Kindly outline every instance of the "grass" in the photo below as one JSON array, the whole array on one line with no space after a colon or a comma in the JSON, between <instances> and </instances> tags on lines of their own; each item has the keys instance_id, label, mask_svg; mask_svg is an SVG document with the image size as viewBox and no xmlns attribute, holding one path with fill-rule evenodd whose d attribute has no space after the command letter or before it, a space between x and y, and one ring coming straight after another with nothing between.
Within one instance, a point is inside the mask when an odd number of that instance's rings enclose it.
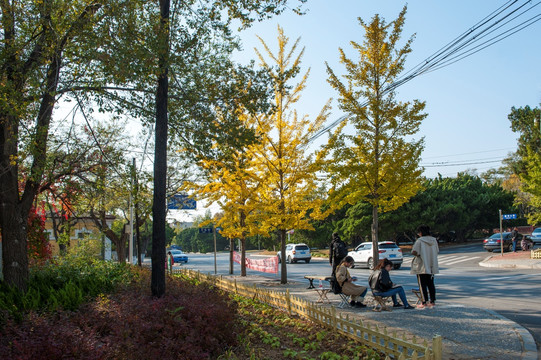
<instances>
[{"instance_id":1,"label":"grass","mask_svg":"<svg viewBox=\"0 0 541 360\"><path fill-rule=\"evenodd\" d=\"M291 316L284 312L275 309L268 305L250 299L237 296L232 296L238 305L238 315L245 330L239 336L238 345L220 356L219 359L236 360L253 359L264 360L287 359L349 360L372 359L384 359L383 355L344 336L334 333L326 328L296 316Z\"/></svg>"}]
</instances>

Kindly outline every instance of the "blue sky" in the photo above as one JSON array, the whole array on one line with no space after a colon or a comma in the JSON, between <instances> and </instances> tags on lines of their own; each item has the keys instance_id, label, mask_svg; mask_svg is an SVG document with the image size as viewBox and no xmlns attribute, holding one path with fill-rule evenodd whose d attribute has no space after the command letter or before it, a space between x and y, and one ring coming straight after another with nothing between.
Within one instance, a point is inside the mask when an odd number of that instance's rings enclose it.
<instances>
[{"instance_id":1,"label":"blue sky","mask_svg":"<svg viewBox=\"0 0 541 360\"><path fill-rule=\"evenodd\" d=\"M403 101L418 99L426 102L428 116L422 124L419 135L425 137L425 147L421 163L425 168L425 175L431 178L440 174L451 177L460 171L475 169L478 174L500 166L500 161L516 148L517 134L512 132L507 117L512 106L526 106L537 107L541 102L541 43L539 39L541 25L541 21L473 55L441 69L419 76L397 89L397 99ZM237 56L241 60L257 59L253 48L262 49L256 35L261 36L272 49L276 49L277 25L281 26L291 42L300 37L300 46L305 48L302 66L304 70L311 69L307 87L297 108L299 114L307 114L314 118L329 98L337 99L337 95L326 81L325 60L338 76L345 72L338 60L338 48L342 47L351 58L358 59L350 46L349 41L363 42L364 31L357 21L358 16L368 23L376 13L389 22L395 19L405 3L397 1L325 0L309 0L305 5L308 14L300 17L289 12L269 20L256 24L241 35L245 50ZM422 0L409 3L403 34L404 40L415 33L416 37L406 64L406 71L414 67L505 3L507 1L434 1ZM329 123L343 115L334 100ZM541 4L520 19L526 19L541 13ZM314 145L319 147L327 138L323 135Z\"/></svg>"}]
</instances>

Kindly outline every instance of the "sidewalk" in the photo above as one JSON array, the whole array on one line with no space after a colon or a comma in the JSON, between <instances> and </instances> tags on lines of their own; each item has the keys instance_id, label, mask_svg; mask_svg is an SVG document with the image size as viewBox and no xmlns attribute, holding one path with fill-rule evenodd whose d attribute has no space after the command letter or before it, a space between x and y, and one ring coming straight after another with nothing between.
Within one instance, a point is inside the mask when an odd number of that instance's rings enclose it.
<instances>
[{"instance_id":1,"label":"sidewalk","mask_svg":"<svg viewBox=\"0 0 541 360\"><path fill-rule=\"evenodd\" d=\"M423 309L405 310L401 308L394 309L390 312L374 312L370 306L374 301L369 292L364 301L369 307L361 309L350 308L336 309L353 319L361 319L365 322L385 327L390 331L397 331L399 336L409 338L413 336L424 339L430 342L434 335L441 335L443 340L443 358L450 360L483 359L514 360L518 359L529 360L538 360L535 341L529 332L518 324L490 310L439 301L434 309ZM319 298L314 289L307 289L309 281L291 281L287 284L281 285L278 280L273 280L257 275L250 275L246 277L232 276L239 282L251 283L272 290L284 292L289 289L290 294L314 302ZM485 266L521 267L526 265L541 268L541 260L529 261L521 256L505 254L504 259L498 259L496 254L484 260ZM339 296L329 293L330 304L325 304L321 306L337 306L339 302ZM408 297L413 304L413 294L407 293Z\"/></svg>"},{"instance_id":2,"label":"sidewalk","mask_svg":"<svg viewBox=\"0 0 541 360\"><path fill-rule=\"evenodd\" d=\"M515 253L511 252L500 254L502 253L495 253L479 263L480 266L487 267L514 268L529 269L541 269L541 259L530 259L530 251L518 251Z\"/></svg>"}]
</instances>

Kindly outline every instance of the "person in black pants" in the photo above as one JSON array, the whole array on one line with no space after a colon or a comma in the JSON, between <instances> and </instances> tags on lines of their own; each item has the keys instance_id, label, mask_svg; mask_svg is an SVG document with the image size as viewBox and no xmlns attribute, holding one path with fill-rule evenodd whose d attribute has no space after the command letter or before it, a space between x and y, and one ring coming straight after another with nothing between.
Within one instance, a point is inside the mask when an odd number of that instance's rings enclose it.
<instances>
[{"instance_id":1,"label":"person in black pants","mask_svg":"<svg viewBox=\"0 0 541 360\"><path fill-rule=\"evenodd\" d=\"M423 308L427 307L431 308L435 306L436 296L436 291L434 283L434 275L439 273L438 257L439 249L437 241L434 237L430 236L430 228L426 225L422 225L418 227L417 232L419 237L414 244L411 252L415 257L412 262L411 273L417 275L419 286L421 293L421 304L416 307Z\"/></svg>"},{"instance_id":2,"label":"person in black pants","mask_svg":"<svg viewBox=\"0 0 541 360\"><path fill-rule=\"evenodd\" d=\"M339 248L347 248L346 244L342 241L339 235L336 232L332 234L331 242L329 248L329 262L332 267L332 271L331 275L335 277L336 269L347 255L347 250L344 255L344 253L340 254Z\"/></svg>"},{"instance_id":3,"label":"person in black pants","mask_svg":"<svg viewBox=\"0 0 541 360\"><path fill-rule=\"evenodd\" d=\"M517 227L514 227L514 228L511 234L512 240L512 250L513 252L517 252L517 244L519 240L519 233Z\"/></svg>"}]
</instances>

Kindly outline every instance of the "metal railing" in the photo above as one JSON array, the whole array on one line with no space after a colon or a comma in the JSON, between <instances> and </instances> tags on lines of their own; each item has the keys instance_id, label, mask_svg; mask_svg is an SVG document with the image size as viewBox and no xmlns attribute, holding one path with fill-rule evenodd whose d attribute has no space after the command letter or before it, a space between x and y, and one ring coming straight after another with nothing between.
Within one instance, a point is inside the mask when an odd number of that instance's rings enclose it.
<instances>
[{"instance_id":1,"label":"metal railing","mask_svg":"<svg viewBox=\"0 0 541 360\"><path fill-rule=\"evenodd\" d=\"M333 329L369 347L386 354L387 359L412 360L422 359L429 360L442 360L442 337L436 334L432 339L431 344L425 340L414 337L408 339L405 335L401 338L395 332L389 333L385 327L382 328L376 325L364 324L362 320L350 319L348 314L344 317L342 313L338 312L334 306L327 308L299 298L295 296L290 295L289 290L282 292L264 289L255 285L238 284L236 280L230 280L220 276L215 276L188 269L174 269L173 273L179 274L205 282L211 283L217 287L226 291L235 293L242 296L259 300L291 314L296 314Z\"/></svg>"}]
</instances>

